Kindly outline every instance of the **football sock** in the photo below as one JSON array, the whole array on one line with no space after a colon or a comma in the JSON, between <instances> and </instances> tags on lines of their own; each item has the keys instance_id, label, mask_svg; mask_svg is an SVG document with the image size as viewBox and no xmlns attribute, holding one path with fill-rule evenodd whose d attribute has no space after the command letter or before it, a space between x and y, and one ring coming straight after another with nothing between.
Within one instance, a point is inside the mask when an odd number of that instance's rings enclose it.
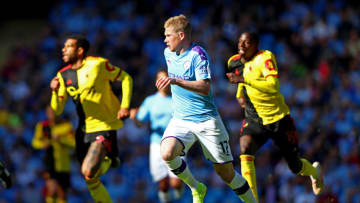
<instances>
[{"instance_id":1,"label":"football sock","mask_svg":"<svg viewBox=\"0 0 360 203\"><path fill-rule=\"evenodd\" d=\"M111 197L110 196L107 191L105 187L99 179L98 177L96 178L91 178L93 179L85 178L90 193L92 197L95 201L96 202L112 203Z\"/></svg>"},{"instance_id":2,"label":"football sock","mask_svg":"<svg viewBox=\"0 0 360 203\"><path fill-rule=\"evenodd\" d=\"M315 166L314 168L311 163L305 159L302 158L300 159L303 164L302 168L300 172L298 174L302 176L311 176L316 177L317 175Z\"/></svg>"},{"instance_id":3,"label":"football sock","mask_svg":"<svg viewBox=\"0 0 360 203\"><path fill-rule=\"evenodd\" d=\"M254 156L250 155L240 155L241 165L241 172L242 176L246 179L251 189L253 194L257 201L259 201L257 190L256 177L256 172L254 162Z\"/></svg>"},{"instance_id":4,"label":"football sock","mask_svg":"<svg viewBox=\"0 0 360 203\"><path fill-rule=\"evenodd\" d=\"M165 192L161 191L158 192L158 197L161 203L166 203L171 202L171 195L169 191Z\"/></svg>"},{"instance_id":5,"label":"football sock","mask_svg":"<svg viewBox=\"0 0 360 203\"><path fill-rule=\"evenodd\" d=\"M198 182L193 176L188 167L187 166L186 162L183 160L178 156L176 158L170 161L166 161L167 164L171 171L176 175L185 183L191 188L194 189L196 189Z\"/></svg>"},{"instance_id":6,"label":"football sock","mask_svg":"<svg viewBox=\"0 0 360 203\"><path fill-rule=\"evenodd\" d=\"M57 198L56 203L65 203L68 202L64 199L58 199Z\"/></svg>"},{"instance_id":7,"label":"football sock","mask_svg":"<svg viewBox=\"0 0 360 203\"><path fill-rule=\"evenodd\" d=\"M234 191L241 200L245 202L257 202L248 184L244 178L242 177L235 171L235 175L232 181L229 183L228 184Z\"/></svg>"},{"instance_id":8,"label":"football sock","mask_svg":"<svg viewBox=\"0 0 360 203\"><path fill-rule=\"evenodd\" d=\"M94 174L94 178L97 177L99 177L103 175L107 172L110 167L112 163L112 161L109 157L105 156L105 157L101 164L99 169L95 175Z\"/></svg>"},{"instance_id":9,"label":"football sock","mask_svg":"<svg viewBox=\"0 0 360 203\"><path fill-rule=\"evenodd\" d=\"M45 202L48 203L55 203L55 198L54 198L50 196L46 196L45 198Z\"/></svg>"}]
</instances>

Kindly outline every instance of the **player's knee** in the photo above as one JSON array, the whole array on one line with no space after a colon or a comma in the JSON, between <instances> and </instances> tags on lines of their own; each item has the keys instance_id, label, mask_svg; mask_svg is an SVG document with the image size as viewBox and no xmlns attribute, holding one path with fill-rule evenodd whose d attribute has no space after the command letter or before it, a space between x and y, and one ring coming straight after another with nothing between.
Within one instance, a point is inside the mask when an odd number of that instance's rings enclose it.
<instances>
[{"instance_id":1,"label":"player's knee","mask_svg":"<svg viewBox=\"0 0 360 203\"><path fill-rule=\"evenodd\" d=\"M169 182L168 178L163 178L165 179L160 180L158 184L159 184L159 190L163 192L167 192L169 189Z\"/></svg>"},{"instance_id":2,"label":"player's knee","mask_svg":"<svg viewBox=\"0 0 360 203\"><path fill-rule=\"evenodd\" d=\"M174 154L172 150L166 149L161 151L161 156L164 161L169 161L173 160L176 156L174 156Z\"/></svg>"},{"instance_id":3,"label":"player's knee","mask_svg":"<svg viewBox=\"0 0 360 203\"><path fill-rule=\"evenodd\" d=\"M293 158L291 159L286 159L286 160L288 163L289 169L293 172L291 173L297 174L301 171L302 167L302 163L300 159L298 158Z\"/></svg>"},{"instance_id":4,"label":"player's knee","mask_svg":"<svg viewBox=\"0 0 360 203\"><path fill-rule=\"evenodd\" d=\"M94 177L95 173L95 172L92 171L92 170L85 166L83 166L82 165L81 172L83 176L91 178Z\"/></svg>"},{"instance_id":5,"label":"player's knee","mask_svg":"<svg viewBox=\"0 0 360 203\"><path fill-rule=\"evenodd\" d=\"M242 154L246 154L253 155L255 150L252 142L252 138L249 136L242 136L240 139L240 153Z\"/></svg>"}]
</instances>

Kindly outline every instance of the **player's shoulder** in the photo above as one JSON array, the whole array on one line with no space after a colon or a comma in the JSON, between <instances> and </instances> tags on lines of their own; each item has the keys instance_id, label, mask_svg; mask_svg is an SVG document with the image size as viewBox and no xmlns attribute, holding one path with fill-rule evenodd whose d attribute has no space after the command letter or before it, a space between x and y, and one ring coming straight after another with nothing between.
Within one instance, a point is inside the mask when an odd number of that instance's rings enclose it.
<instances>
[{"instance_id":1,"label":"player's shoulder","mask_svg":"<svg viewBox=\"0 0 360 203\"><path fill-rule=\"evenodd\" d=\"M256 55L256 57L265 58L273 57L274 55L271 51L267 50L260 50Z\"/></svg>"},{"instance_id":2,"label":"player's shoulder","mask_svg":"<svg viewBox=\"0 0 360 203\"><path fill-rule=\"evenodd\" d=\"M65 72L67 70L71 69L72 65L70 64L68 65L67 65L61 68L58 72L61 73Z\"/></svg>"},{"instance_id":3,"label":"player's shoulder","mask_svg":"<svg viewBox=\"0 0 360 203\"><path fill-rule=\"evenodd\" d=\"M108 62L108 59L102 57L96 56L87 56L85 60L87 60L84 62L89 63L103 63Z\"/></svg>"},{"instance_id":4,"label":"player's shoulder","mask_svg":"<svg viewBox=\"0 0 360 203\"><path fill-rule=\"evenodd\" d=\"M208 59L208 55L205 49L201 46L197 44L193 44L191 50L192 55L195 56L199 56L202 60L206 60Z\"/></svg>"}]
</instances>

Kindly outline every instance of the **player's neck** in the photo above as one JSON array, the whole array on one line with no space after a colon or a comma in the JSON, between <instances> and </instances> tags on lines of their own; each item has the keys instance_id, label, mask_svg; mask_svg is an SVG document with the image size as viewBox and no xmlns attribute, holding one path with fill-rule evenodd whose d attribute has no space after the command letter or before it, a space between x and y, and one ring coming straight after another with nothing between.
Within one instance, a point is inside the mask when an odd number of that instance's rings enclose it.
<instances>
[{"instance_id":1,"label":"player's neck","mask_svg":"<svg viewBox=\"0 0 360 203\"><path fill-rule=\"evenodd\" d=\"M191 46L192 43L189 39L188 41L184 41L183 44L182 48L176 53L179 55L187 51Z\"/></svg>"},{"instance_id":2,"label":"player's neck","mask_svg":"<svg viewBox=\"0 0 360 203\"><path fill-rule=\"evenodd\" d=\"M82 67L83 63L83 59L80 59L78 60L74 63L73 63L71 68L75 70L76 70Z\"/></svg>"}]
</instances>

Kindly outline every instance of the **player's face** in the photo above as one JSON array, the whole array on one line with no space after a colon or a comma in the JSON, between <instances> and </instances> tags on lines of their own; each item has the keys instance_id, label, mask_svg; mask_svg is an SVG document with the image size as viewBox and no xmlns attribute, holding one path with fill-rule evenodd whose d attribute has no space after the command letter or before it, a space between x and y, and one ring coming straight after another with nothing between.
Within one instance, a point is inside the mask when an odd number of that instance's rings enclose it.
<instances>
[{"instance_id":1,"label":"player's face","mask_svg":"<svg viewBox=\"0 0 360 203\"><path fill-rule=\"evenodd\" d=\"M173 52L175 51L179 51L180 49L181 39L179 33L174 31L175 30L171 27L167 27L169 28L165 28L165 34L164 32L165 38L165 40L164 41L169 49Z\"/></svg>"},{"instance_id":2,"label":"player's face","mask_svg":"<svg viewBox=\"0 0 360 203\"><path fill-rule=\"evenodd\" d=\"M63 61L67 64L71 64L76 62L77 61L79 57L78 52L77 40L75 39L67 39L64 44L64 46L62 50L62 52L63 58L62 56Z\"/></svg>"},{"instance_id":3,"label":"player's face","mask_svg":"<svg viewBox=\"0 0 360 203\"><path fill-rule=\"evenodd\" d=\"M241 58L245 59L247 61L254 55L257 50L258 46L256 42L253 41L248 33L244 33L240 36L238 44L238 52Z\"/></svg>"}]
</instances>

